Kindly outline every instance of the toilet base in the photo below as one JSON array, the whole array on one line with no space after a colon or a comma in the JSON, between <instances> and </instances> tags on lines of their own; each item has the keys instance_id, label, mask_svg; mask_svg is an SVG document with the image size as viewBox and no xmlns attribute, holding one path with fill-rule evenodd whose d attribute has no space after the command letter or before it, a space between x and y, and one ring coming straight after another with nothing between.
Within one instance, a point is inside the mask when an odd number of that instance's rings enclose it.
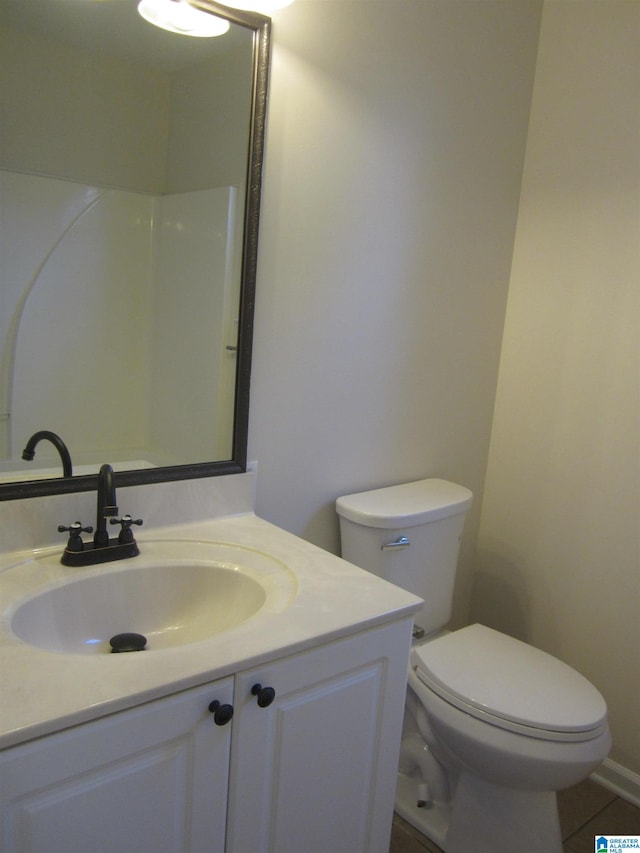
<instances>
[{"instance_id":1,"label":"toilet base","mask_svg":"<svg viewBox=\"0 0 640 853\"><path fill-rule=\"evenodd\" d=\"M395 805L395 811L421 833L443 849L451 817L451 804L434 802L430 807L418 807L417 780L398 772Z\"/></svg>"},{"instance_id":2,"label":"toilet base","mask_svg":"<svg viewBox=\"0 0 640 853\"><path fill-rule=\"evenodd\" d=\"M562 853L562 843L555 792L542 792L515 790L478 779L462 771L452 804L434 803L430 809L417 807L416 780L398 773L395 810L413 826L448 853L514 853Z\"/></svg>"}]
</instances>

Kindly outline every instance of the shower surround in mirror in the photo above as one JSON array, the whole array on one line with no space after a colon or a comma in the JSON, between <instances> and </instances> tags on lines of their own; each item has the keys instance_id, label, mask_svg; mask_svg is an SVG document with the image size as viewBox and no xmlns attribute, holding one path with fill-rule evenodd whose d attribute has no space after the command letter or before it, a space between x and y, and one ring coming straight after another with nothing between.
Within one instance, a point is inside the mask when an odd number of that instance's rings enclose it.
<instances>
[{"instance_id":1,"label":"shower surround in mirror","mask_svg":"<svg viewBox=\"0 0 640 853\"><path fill-rule=\"evenodd\" d=\"M61 475L55 450L43 442L33 463L21 462L21 452L29 436L41 427L58 432L69 446L77 474L81 464L98 465L102 460L135 462L127 467L188 464L194 460L231 458L236 361L239 239L238 188L226 187L157 196L11 172L0 172L1 255L3 259L3 282L0 295L0 470L29 476L52 465L52 477Z\"/></svg>"}]
</instances>

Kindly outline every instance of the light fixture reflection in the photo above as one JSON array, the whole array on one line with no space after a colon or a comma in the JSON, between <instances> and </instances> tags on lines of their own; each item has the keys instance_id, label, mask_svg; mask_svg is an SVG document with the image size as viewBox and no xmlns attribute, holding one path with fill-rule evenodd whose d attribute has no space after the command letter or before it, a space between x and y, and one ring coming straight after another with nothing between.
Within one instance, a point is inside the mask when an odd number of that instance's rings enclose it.
<instances>
[{"instance_id":1,"label":"light fixture reflection","mask_svg":"<svg viewBox=\"0 0 640 853\"><path fill-rule=\"evenodd\" d=\"M140 0L138 7L138 12L144 19L158 27L171 32L187 36L208 38L222 35L228 31L230 26L229 22L207 12L202 11L190 5L184 0Z\"/></svg>"},{"instance_id":2,"label":"light fixture reflection","mask_svg":"<svg viewBox=\"0 0 640 853\"><path fill-rule=\"evenodd\" d=\"M273 12L290 5L295 0L221 0L226 6L241 10L257 12L265 15L269 15Z\"/></svg>"}]
</instances>

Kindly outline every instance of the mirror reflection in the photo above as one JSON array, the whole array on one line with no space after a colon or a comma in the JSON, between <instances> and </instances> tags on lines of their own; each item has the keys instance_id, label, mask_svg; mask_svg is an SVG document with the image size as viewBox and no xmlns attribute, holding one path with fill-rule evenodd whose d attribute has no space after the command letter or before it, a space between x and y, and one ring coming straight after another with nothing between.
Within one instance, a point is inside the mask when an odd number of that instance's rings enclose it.
<instances>
[{"instance_id":1,"label":"mirror reflection","mask_svg":"<svg viewBox=\"0 0 640 853\"><path fill-rule=\"evenodd\" d=\"M6 111L0 137L0 258L0 483L61 476L60 458L50 441L39 444L33 463L20 459L29 436L43 428L61 436L71 453L75 474L92 474L107 460L119 471L157 470L229 460L245 464L236 392L247 398L250 316L241 308L253 286L251 260L257 234L245 235L244 221L257 222L255 134L256 34L256 16L232 13L229 32L215 38L187 38L153 27L136 13L137 0L0 0L0 45L6 70L0 84ZM247 196L255 210L245 210ZM246 420L246 402L239 407Z\"/></svg>"}]
</instances>

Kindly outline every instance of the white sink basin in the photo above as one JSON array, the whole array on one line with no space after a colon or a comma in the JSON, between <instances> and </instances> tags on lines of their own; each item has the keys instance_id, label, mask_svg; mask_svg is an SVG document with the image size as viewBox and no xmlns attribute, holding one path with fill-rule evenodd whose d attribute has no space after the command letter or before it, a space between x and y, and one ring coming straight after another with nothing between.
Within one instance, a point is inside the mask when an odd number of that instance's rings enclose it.
<instances>
[{"instance_id":1,"label":"white sink basin","mask_svg":"<svg viewBox=\"0 0 640 853\"><path fill-rule=\"evenodd\" d=\"M220 543L165 541L140 543L141 557L83 570L64 568L65 579L38 592L17 605L10 617L10 630L24 642L54 652L81 655L111 652L109 641L114 635L133 632L145 636L148 650L159 650L205 640L242 624L266 608L276 612L285 609L295 595L296 579L282 563L256 550ZM29 570L37 570L41 558L30 561Z\"/></svg>"}]
</instances>

